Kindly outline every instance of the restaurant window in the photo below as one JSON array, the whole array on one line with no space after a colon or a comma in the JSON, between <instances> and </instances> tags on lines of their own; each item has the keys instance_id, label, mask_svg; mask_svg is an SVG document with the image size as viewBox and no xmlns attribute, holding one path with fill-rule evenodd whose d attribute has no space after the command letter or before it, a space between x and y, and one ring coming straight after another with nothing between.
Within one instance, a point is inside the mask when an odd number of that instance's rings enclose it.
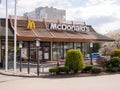
<instances>
[{"instance_id":1,"label":"restaurant window","mask_svg":"<svg viewBox=\"0 0 120 90\"><path fill-rule=\"evenodd\" d=\"M35 42L30 42L30 59L31 61L35 61L36 52L34 51L36 51L35 48Z\"/></svg>"},{"instance_id":2,"label":"restaurant window","mask_svg":"<svg viewBox=\"0 0 120 90\"><path fill-rule=\"evenodd\" d=\"M14 42L11 40L9 40L8 45L8 63L9 63L13 61L13 58L14 54L13 56L14 52L14 44L13 46ZM4 66L5 66L5 40L1 40L1 44L0 47L1 45L0 50L1 48L0 57L1 58L0 61L1 65Z\"/></svg>"},{"instance_id":3,"label":"restaurant window","mask_svg":"<svg viewBox=\"0 0 120 90\"><path fill-rule=\"evenodd\" d=\"M13 41L9 41L8 44L8 60L11 61L13 60L14 46L14 42ZM17 47L18 49L18 46Z\"/></svg>"},{"instance_id":4,"label":"restaurant window","mask_svg":"<svg viewBox=\"0 0 120 90\"><path fill-rule=\"evenodd\" d=\"M41 42L41 46L40 44L41 47L40 54L42 54L42 57L40 58L44 59L41 61L45 62L49 60L50 60L50 54L51 56L50 51L50 42Z\"/></svg>"},{"instance_id":5,"label":"restaurant window","mask_svg":"<svg viewBox=\"0 0 120 90\"><path fill-rule=\"evenodd\" d=\"M28 59L28 42L23 42L23 49L22 47L21 52L23 52L25 53L21 55L23 61L27 61ZM20 52L16 53L20 56ZM19 57L18 59L20 59Z\"/></svg>"},{"instance_id":6,"label":"restaurant window","mask_svg":"<svg viewBox=\"0 0 120 90\"><path fill-rule=\"evenodd\" d=\"M40 46L43 47L50 47L50 42L40 42Z\"/></svg>"},{"instance_id":7,"label":"restaurant window","mask_svg":"<svg viewBox=\"0 0 120 90\"><path fill-rule=\"evenodd\" d=\"M89 56L89 43L86 42L82 44L82 50L84 57L85 58Z\"/></svg>"},{"instance_id":8,"label":"restaurant window","mask_svg":"<svg viewBox=\"0 0 120 90\"><path fill-rule=\"evenodd\" d=\"M66 54L69 49L73 49L74 47L73 48L74 44L73 46L74 43L64 43L64 59L66 55Z\"/></svg>"},{"instance_id":9,"label":"restaurant window","mask_svg":"<svg viewBox=\"0 0 120 90\"><path fill-rule=\"evenodd\" d=\"M81 42L77 42L76 45L76 49L81 50L82 53L82 43Z\"/></svg>"},{"instance_id":10,"label":"restaurant window","mask_svg":"<svg viewBox=\"0 0 120 90\"><path fill-rule=\"evenodd\" d=\"M53 45L52 49L53 53L52 51L53 60L60 60L64 58L63 53L63 46L62 42L54 42Z\"/></svg>"}]
</instances>

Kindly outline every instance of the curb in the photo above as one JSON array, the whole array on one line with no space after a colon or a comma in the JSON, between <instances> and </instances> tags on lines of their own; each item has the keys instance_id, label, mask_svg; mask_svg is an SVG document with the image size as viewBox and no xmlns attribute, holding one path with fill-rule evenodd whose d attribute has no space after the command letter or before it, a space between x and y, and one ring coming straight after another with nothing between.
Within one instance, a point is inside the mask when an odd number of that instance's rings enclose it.
<instances>
[{"instance_id":1,"label":"curb","mask_svg":"<svg viewBox=\"0 0 120 90\"><path fill-rule=\"evenodd\" d=\"M34 74L25 74L27 75L17 74L7 73L4 71L2 71L2 73L0 69L0 73L2 75L10 76L21 77L35 78L66 78L79 77L89 77L98 76L111 75L120 74L120 72L114 73L107 72L103 72L99 74L83 73L71 74L63 74L59 75L49 74L40 74L38 77L37 74L32 75Z\"/></svg>"},{"instance_id":2,"label":"curb","mask_svg":"<svg viewBox=\"0 0 120 90\"><path fill-rule=\"evenodd\" d=\"M13 73L9 72L11 73L0 70L0 74L3 75L9 76L22 77L32 77L30 78L35 77L33 78L38 77L40 77L49 76L49 74L39 74L41 75L37 76L37 74L30 74L32 73L28 74L27 73L25 74L21 74L23 73L19 74L18 73L16 74Z\"/></svg>"}]
</instances>

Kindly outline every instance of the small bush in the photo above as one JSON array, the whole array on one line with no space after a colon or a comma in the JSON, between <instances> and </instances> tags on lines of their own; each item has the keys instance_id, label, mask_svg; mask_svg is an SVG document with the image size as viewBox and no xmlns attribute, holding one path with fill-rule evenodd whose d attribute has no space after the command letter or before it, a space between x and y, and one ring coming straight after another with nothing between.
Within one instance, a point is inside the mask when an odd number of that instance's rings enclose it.
<instances>
[{"instance_id":1,"label":"small bush","mask_svg":"<svg viewBox=\"0 0 120 90\"><path fill-rule=\"evenodd\" d=\"M82 71L83 72L90 72L93 67L93 65L89 65L85 67Z\"/></svg>"},{"instance_id":2,"label":"small bush","mask_svg":"<svg viewBox=\"0 0 120 90\"><path fill-rule=\"evenodd\" d=\"M69 73L69 69L68 68L64 66L59 66L61 67L53 67L49 69L49 72L53 74L54 74L67 73Z\"/></svg>"},{"instance_id":3,"label":"small bush","mask_svg":"<svg viewBox=\"0 0 120 90\"><path fill-rule=\"evenodd\" d=\"M50 73L54 74L58 72L58 67L51 67L49 70Z\"/></svg>"},{"instance_id":4,"label":"small bush","mask_svg":"<svg viewBox=\"0 0 120 90\"><path fill-rule=\"evenodd\" d=\"M120 58L116 57L111 58L108 62L107 65L108 68L112 68L115 67L120 68Z\"/></svg>"},{"instance_id":5,"label":"small bush","mask_svg":"<svg viewBox=\"0 0 120 90\"><path fill-rule=\"evenodd\" d=\"M113 57L108 61L107 66L107 70L111 72L116 72L120 70L120 58L118 57Z\"/></svg>"},{"instance_id":6,"label":"small bush","mask_svg":"<svg viewBox=\"0 0 120 90\"><path fill-rule=\"evenodd\" d=\"M102 69L101 67L93 67L91 70L91 71L93 74L97 74L101 73Z\"/></svg>"},{"instance_id":7,"label":"small bush","mask_svg":"<svg viewBox=\"0 0 120 90\"><path fill-rule=\"evenodd\" d=\"M69 73L69 68L64 66L60 66L59 68L58 66L58 71L59 73L64 72L65 73Z\"/></svg>"},{"instance_id":8,"label":"small bush","mask_svg":"<svg viewBox=\"0 0 120 90\"><path fill-rule=\"evenodd\" d=\"M108 68L108 71L113 72L117 72L119 69L116 67L112 67L114 68Z\"/></svg>"},{"instance_id":9,"label":"small bush","mask_svg":"<svg viewBox=\"0 0 120 90\"><path fill-rule=\"evenodd\" d=\"M119 57L120 59L120 49L117 49L113 51L111 55L111 57Z\"/></svg>"},{"instance_id":10,"label":"small bush","mask_svg":"<svg viewBox=\"0 0 120 90\"><path fill-rule=\"evenodd\" d=\"M74 71L74 73L78 72L78 71L83 69L85 66L85 65L84 61L83 56L80 50L71 50L73 49L69 50L68 51L66 55L65 66L69 68L70 71Z\"/></svg>"}]
</instances>

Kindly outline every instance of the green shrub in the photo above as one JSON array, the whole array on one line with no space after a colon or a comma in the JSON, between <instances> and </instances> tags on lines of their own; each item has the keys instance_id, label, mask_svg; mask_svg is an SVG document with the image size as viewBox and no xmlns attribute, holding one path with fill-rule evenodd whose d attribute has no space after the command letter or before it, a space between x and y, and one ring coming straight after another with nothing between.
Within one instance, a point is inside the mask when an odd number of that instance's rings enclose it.
<instances>
[{"instance_id":1,"label":"green shrub","mask_svg":"<svg viewBox=\"0 0 120 90\"><path fill-rule=\"evenodd\" d=\"M61 73L61 72L68 73L69 71L68 67L63 66L59 66L61 67L58 67L58 72Z\"/></svg>"},{"instance_id":2,"label":"green shrub","mask_svg":"<svg viewBox=\"0 0 120 90\"><path fill-rule=\"evenodd\" d=\"M90 72L93 67L93 65L89 65L85 67L82 71L83 72Z\"/></svg>"},{"instance_id":3,"label":"green shrub","mask_svg":"<svg viewBox=\"0 0 120 90\"><path fill-rule=\"evenodd\" d=\"M109 60L111 61L108 61L107 66L108 71L112 72L116 72L119 71L120 67L120 58L118 57L114 57Z\"/></svg>"},{"instance_id":4,"label":"green shrub","mask_svg":"<svg viewBox=\"0 0 120 90\"><path fill-rule=\"evenodd\" d=\"M113 51L111 55L111 57L119 57L120 59L120 49L117 49Z\"/></svg>"},{"instance_id":5,"label":"green shrub","mask_svg":"<svg viewBox=\"0 0 120 90\"><path fill-rule=\"evenodd\" d=\"M58 73L58 67L51 67L49 70L49 72L53 74Z\"/></svg>"},{"instance_id":6,"label":"green shrub","mask_svg":"<svg viewBox=\"0 0 120 90\"><path fill-rule=\"evenodd\" d=\"M68 68L64 66L59 66L61 67L53 67L49 69L49 72L53 74L54 74L67 73L69 73L69 69Z\"/></svg>"},{"instance_id":7,"label":"green shrub","mask_svg":"<svg viewBox=\"0 0 120 90\"><path fill-rule=\"evenodd\" d=\"M100 67L93 67L91 70L92 73L95 74L99 74L102 70L102 68Z\"/></svg>"},{"instance_id":8,"label":"green shrub","mask_svg":"<svg viewBox=\"0 0 120 90\"><path fill-rule=\"evenodd\" d=\"M116 57L111 58L108 62L107 65L108 69L109 68L117 67L120 68L120 58Z\"/></svg>"},{"instance_id":9,"label":"green shrub","mask_svg":"<svg viewBox=\"0 0 120 90\"><path fill-rule=\"evenodd\" d=\"M75 50L71 49L70 51L69 49L66 55L65 66L69 68L70 71L74 71L74 73L78 72L78 71L83 69L85 66L84 59L83 61L83 56L80 50Z\"/></svg>"},{"instance_id":10,"label":"green shrub","mask_svg":"<svg viewBox=\"0 0 120 90\"><path fill-rule=\"evenodd\" d=\"M116 72L120 70L116 67L112 67L114 68L108 68L108 71L112 72Z\"/></svg>"}]
</instances>

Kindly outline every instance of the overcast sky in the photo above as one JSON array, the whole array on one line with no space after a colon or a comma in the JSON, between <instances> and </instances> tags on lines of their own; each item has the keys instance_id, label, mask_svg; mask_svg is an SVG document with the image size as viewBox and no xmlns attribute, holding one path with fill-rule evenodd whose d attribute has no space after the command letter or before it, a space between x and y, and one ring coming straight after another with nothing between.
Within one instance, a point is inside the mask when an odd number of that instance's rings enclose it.
<instances>
[{"instance_id":1,"label":"overcast sky","mask_svg":"<svg viewBox=\"0 0 120 90\"><path fill-rule=\"evenodd\" d=\"M33 10L38 7L43 6L41 7L47 6L51 7L51 6L55 8L62 9L66 10L66 16L67 20L70 20L86 22L86 24L91 25L92 25L94 29L98 32L102 34L107 34L105 33L110 32L112 31L120 28L120 0L18 0L17 3L17 14L18 16L22 16L24 12L28 12ZM9 10L8 10L10 15L12 14L13 16L14 12L14 0L8 0L8 6ZM0 17L5 17L5 1L7 0L2 0L0 6Z\"/></svg>"}]
</instances>

